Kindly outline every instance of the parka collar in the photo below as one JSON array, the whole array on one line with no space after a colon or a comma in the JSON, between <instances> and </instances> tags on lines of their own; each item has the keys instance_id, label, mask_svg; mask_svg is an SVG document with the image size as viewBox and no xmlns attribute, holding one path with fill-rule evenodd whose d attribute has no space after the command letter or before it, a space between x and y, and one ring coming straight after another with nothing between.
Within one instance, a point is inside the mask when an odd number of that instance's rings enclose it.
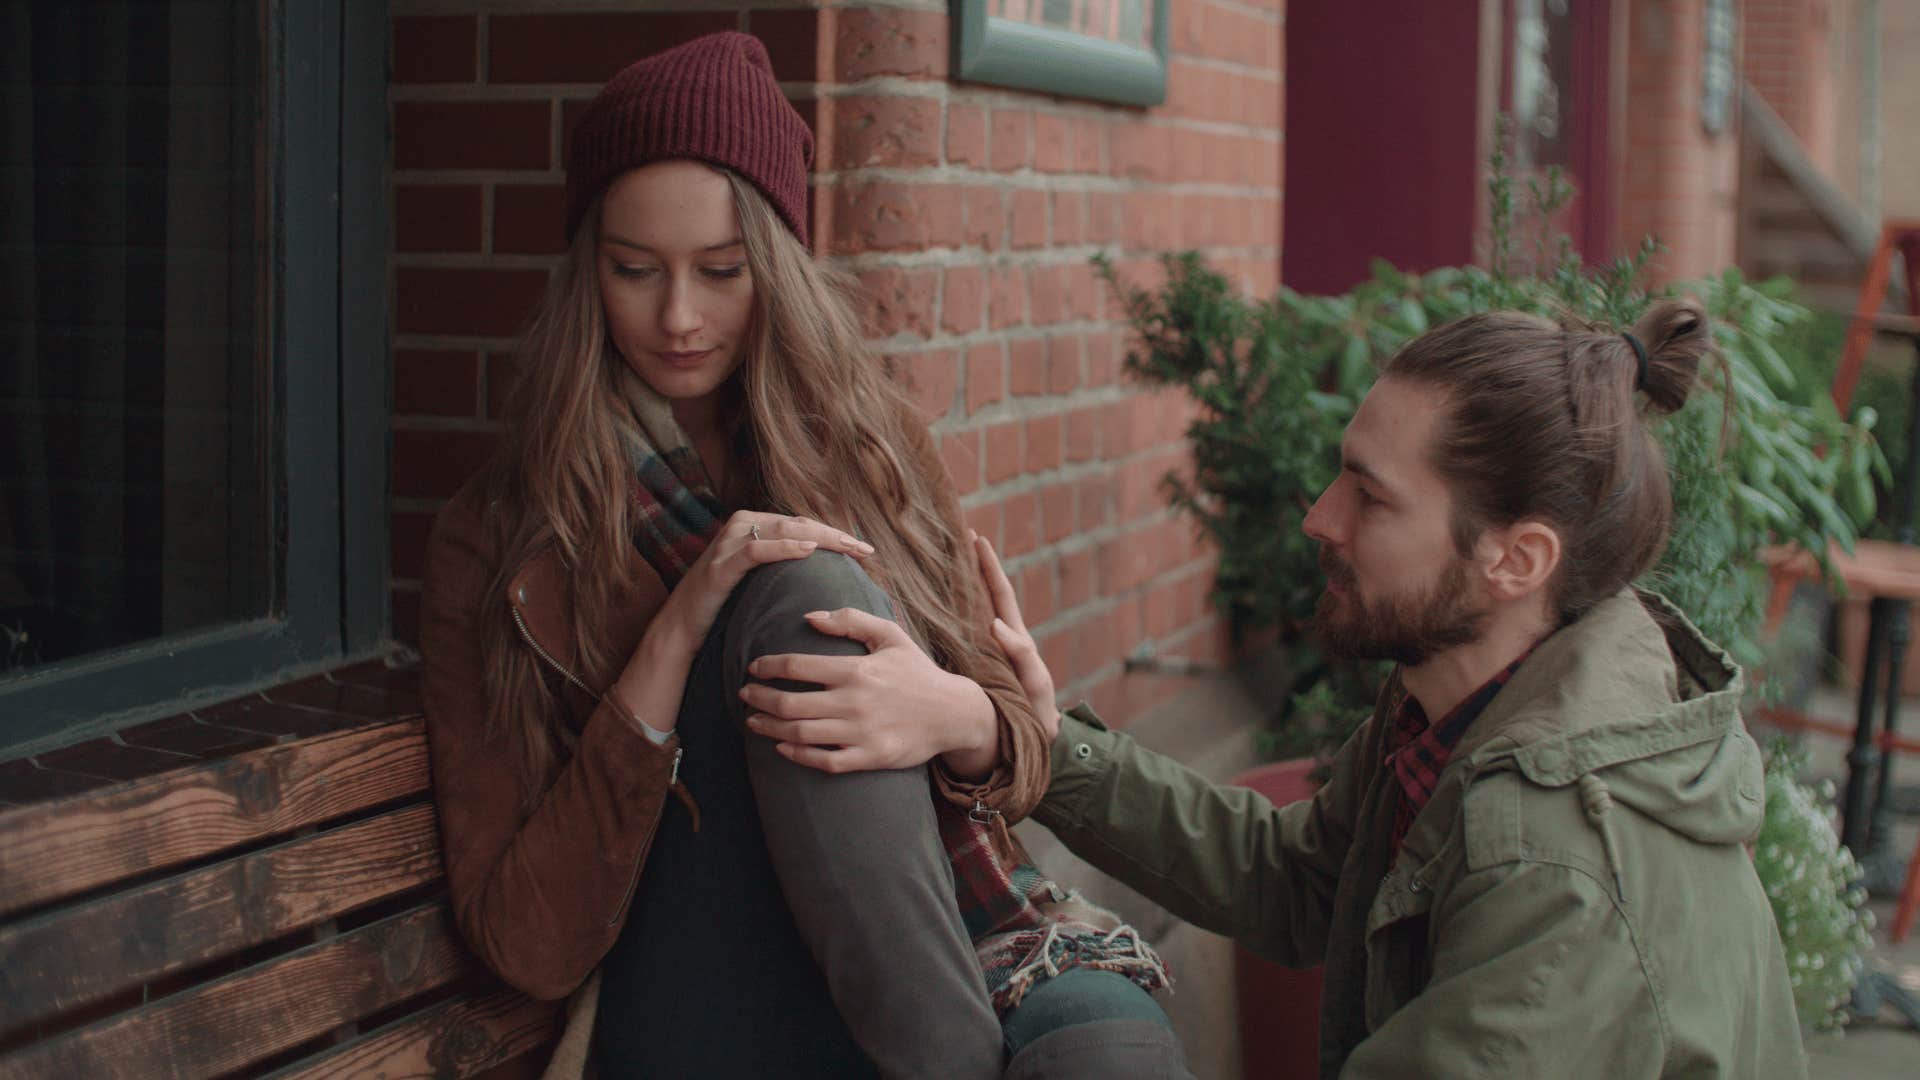
<instances>
[{"instance_id":1,"label":"parka collar","mask_svg":"<svg viewBox=\"0 0 1920 1080\"><path fill-rule=\"evenodd\" d=\"M1624 589L1542 643L1462 740L1455 754L1485 769L1506 758L1533 783L1551 787L1573 783L1581 776L1628 761L1718 739L1739 724L1738 704L1742 690L1742 672L1725 652L1705 639L1671 603L1653 593Z\"/></svg>"}]
</instances>

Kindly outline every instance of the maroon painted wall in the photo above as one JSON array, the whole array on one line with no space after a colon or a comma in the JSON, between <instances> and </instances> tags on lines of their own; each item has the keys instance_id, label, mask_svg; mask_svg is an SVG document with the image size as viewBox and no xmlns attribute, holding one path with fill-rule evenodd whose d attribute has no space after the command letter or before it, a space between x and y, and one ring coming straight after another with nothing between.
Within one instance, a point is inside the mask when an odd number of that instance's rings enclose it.
<instances>
[{"instance_id":1,"label":"maroon painted wall","mask_svg":"<svg viewBox=\"0 0 1920 1080\"><path fill-rule=\"evenodd\" d=\"M1457 2L1411 5L1401 0L1291 0L1287 9L1283 283L1304 293L1340 293L1368 276L1370 261L1380 256L1405 269L1422 270L1471 261L1480 167L1476 132L1480 4Z\"/></svg>"}]
</instances>

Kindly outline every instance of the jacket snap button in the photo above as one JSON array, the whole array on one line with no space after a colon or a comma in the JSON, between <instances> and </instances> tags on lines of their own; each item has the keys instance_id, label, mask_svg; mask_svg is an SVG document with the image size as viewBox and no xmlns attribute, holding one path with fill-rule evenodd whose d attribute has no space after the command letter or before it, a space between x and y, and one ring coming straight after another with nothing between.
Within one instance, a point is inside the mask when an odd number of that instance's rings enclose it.
<instances>
[{"instance_id":1,"label":"jacket snap button","mask_svg":"<svg viewBox=\"0 0 1920 1080\"><path fill-rule=\"evenodd\" d=\"M1092 754L1092 747L1087 743L1082 742L1076 745L1073 752L1076 758L1084 761L1090 758Z\"/></svg>"}]
</instances>

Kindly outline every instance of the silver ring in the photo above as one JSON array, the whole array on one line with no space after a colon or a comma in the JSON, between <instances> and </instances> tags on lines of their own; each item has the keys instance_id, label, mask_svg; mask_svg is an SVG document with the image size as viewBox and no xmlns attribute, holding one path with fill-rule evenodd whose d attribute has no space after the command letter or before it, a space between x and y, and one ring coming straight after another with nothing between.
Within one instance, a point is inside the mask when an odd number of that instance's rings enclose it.
<instances>
[{"instance_id":1,"label":"silver ring","mask_svg":"<svg viewBox=\"0 0 1920 1080\"><path fill-rule=\"evenodd\" d=\"M759 525L756 523L750 525L749 530L750 538L756 541L761 539Z\"/></svg>"}]
</instances>

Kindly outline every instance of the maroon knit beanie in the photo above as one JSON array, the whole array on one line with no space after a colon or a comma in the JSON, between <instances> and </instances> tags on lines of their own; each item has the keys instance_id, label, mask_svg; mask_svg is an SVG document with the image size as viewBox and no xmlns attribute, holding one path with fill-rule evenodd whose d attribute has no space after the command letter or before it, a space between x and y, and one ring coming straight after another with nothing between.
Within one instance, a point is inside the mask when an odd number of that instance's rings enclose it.
<instances>
[{"instance_id":1,"label":"maroon knit beanie","mask_svg":"<svg viewBox=\"0 0 1920 1080\"><path fill-rule=\"evenodd\" d=\"M815 148L811 131L779 90L763 43L748 34L729 31L708 35L635 62L613 77L582 113L572 137L567 174L567 236L571 241L592 201L622 172L648 163L670 159L691 159L726 168L742 176L765 194L788 227L810 249L806 217L807 179Z\"/></svg>"}]
</instances>

